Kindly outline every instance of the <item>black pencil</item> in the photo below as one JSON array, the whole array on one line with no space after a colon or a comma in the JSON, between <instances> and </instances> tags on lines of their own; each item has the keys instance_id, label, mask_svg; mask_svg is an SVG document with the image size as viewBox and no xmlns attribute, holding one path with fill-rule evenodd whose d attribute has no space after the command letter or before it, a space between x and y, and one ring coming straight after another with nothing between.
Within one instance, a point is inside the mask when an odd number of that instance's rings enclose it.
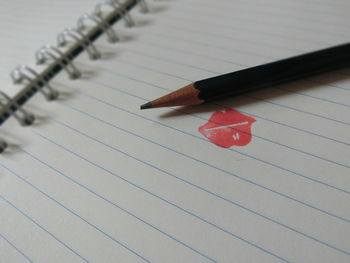
<instances>
[{"instance_id":1,"label":"black pencil","mask_svg":"<svg viewBox=\"0 0 350 263\"><path fill-rule=\"evenodd\" d=\"M266 64L245 69L211 78L197 81L169 94L147 103L141 106L141 109L156 108L160 107L192 105L199 104L220 98L239 94L253 90L271 86L321 73L347 66L350 66L350 43L346 43L341 45L289 58Z\"/></svg>"}]
</instances>

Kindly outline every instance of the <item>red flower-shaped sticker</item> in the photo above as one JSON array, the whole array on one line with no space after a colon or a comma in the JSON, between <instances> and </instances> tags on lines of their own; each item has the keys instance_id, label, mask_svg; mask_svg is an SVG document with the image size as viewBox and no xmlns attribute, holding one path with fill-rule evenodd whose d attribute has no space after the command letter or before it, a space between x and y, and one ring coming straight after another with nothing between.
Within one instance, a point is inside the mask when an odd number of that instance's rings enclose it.
<instances>
[{"instance_id":1,"label":"red flower-shaped sticker","mask_svg":"<svg viewBox=\"0 0 350 263\"><path fill-rule=\"evenodd\" d=\"M244 146L248 144L251 140L251 125L256 121L254 118L250 117L232 109L228 109L224 111L220 111L213 113L211 117L208 122L199 128L199 132L213 143L219 146L224 148L228 148L234 145L239 146Z\"/></svg>"}]
</instances>

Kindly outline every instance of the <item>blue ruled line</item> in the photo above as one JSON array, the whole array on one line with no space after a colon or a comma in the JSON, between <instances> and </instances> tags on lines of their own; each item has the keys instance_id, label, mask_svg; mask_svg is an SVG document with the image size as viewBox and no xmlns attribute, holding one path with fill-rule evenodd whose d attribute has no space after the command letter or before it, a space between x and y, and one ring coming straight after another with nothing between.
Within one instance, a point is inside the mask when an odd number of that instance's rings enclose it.
<instances>
[{"instance_id":1,"label":"blue ruled line","mask_svg":"<svg viewBox=\"0 0 350 263\"><path fill-rule=\"evenodd\" d=\"M144 191L177 208L184 212L189 214L194 217L236 238L254 247L275 257L280 259L285 262L290 262L267 250L239 236L201 217L196 215L193 213L155 194L127 180L115 173L91 161L79 154L63 146L43 135L38 132L33 130L33 133L40 137L74 155L88 163L104 171L109 174L122 180L130 184L139 189ZM127 156L136 160L142 163L160 171L163 173L176 178L179 180L197 188L231 203L234 204L234 202L224 198L207 190L178 177L152 165L145 162L117 149L95 139L94 140L96 141ZM90 136L86 136L92 139ZM244 206L239 206L242 208ZM329 247L333 248L332 246Z\"/></svg>"},{"instance_id":2,"label":"blue ruled line","mask_svg":"<svg viewBox=\"0 0 350 263\"><path fill-rule=\"evenodd\" d=\"M304 202L282 193L272 189L256 183L243 177L241 177L228 171L215 166L209 164L197 159L187 155L184 156L188 156L187 157L202 163L208 166L223 172L229 175L237 178L241 180L252 184L277 194L286 198L294 201L314 209L333 217L337 218L346 222L350 222L350 219L345 218L334 214L313 206ZM133 112L128 111L122 108L112 104L99 99L95 97L88 94L84 93L81 92L82 95L86 96L105 104L109 106L123 111L133 115L136 116L140 117L146 120L156 123L160 125L176 131L190 136L195 138L206 142L207 143L211 143L205 139L186 132L171 126L165 124L137 114ZM337 190L344 191L343 189L334 188ZM329 187L333 187L335 186L331 186Z\"/></svg>"},{"instance_id":3,"label":"blue ruled line","mask_svg":"<svg viewBox=\"0 0 350 263\"><path fill-rule=\"evenodd\" d=\"M22 151L28 155L33 159L49 168L54 171L61 176L65 178L71 182L79 186L95 196L105 201L111 205L119 209L128 215L157 231L169 238L177 242L185 247L189 249L193 252L207 259L212 262L218 262L208 256L176 238L157 227L148 222L136 215L132 213L115 202L112 201L94 191L86 186L75 180L56 168L44 161L43 161L28 151L22 149ZM91 164L101 169L103 167L98 166L92 162L73 152L55 142L51 140L47 137L35 130L33 130L33 133L38 136L70 152L81 159L85 160ZM103 169L105 171L116 177L136 187L145 191L146 190L128 181L122 177L105 169ZM185 211L189 214L192 214L184 209L182 210ZM158 197L160 200L161 198L153 194L151 195ZM206 222L205 220L197 216L199 218ZM162 199L163 201L166 199ZM170 202L167 203L171 204ZM228 231L225 232L228 233Z\"/></svg>"},{"instance_id":4,"label":"blue ruled line","mask_svg":"<svg viewBox=\"0 0 350 263\"><path fill-rule=\"evenodd\" d=\"M344 88L337 85L332 84L309 78L305 78L304 81L309 82L316 83L331 87L348 91L350 91L350 89ZM186 28L180 29L183 31L188 31L192 33L207 35L211 35L214 37L219 37L224 39L229 37L216 34L215 35L210 32L195 31L189 30ZM253 45L260 46L264 46L265 42L259 42L242 39L233 39L231 40L239 41L245 43L249 43ZM191 67L212 73L218 74L222 74L225 72L218 72L199 67L195 67L191 65L183 63L183 65ZM142 40L140 40L143 44L151 46L158 45L158 48L169 49L169 47L155 44ZM166 59L168 58L161 58L153 56L153 58L160 60L167 61L171 63L178 64L182 63L177 61L171 60ZM163 37L168 37L168 35L161 34L156 32L149 32L150 35L154 35ZM339 72L333 72L333 74L348 76L350 75ZM136 50L132 50L133 53L137 53L142 55L152 57L142 53ZM297 54L303 53L305 50L294 50L292 51L298 52ZM270 46L279 49L287 49L289 48L283 47ZM235 64L237 65L241 65L244 67L249 67L249 65ZM129 48L123 47L123 50L130 50ZM278 59L278 57L269 57L272 59ZM176 49L177 52L181 52L183 50ZM191 54L195 56L199 56L201 55L195 54ZM244 53L244 51L240 50L240 53ZM226 63L228 61L223 61ZM269 46L271 45L266 45Z\"/></svg>"},{"instance_id":5,"label":"blue ruled line","mask_svg":"<svg viewBox=\"0 0 350 263\"><path fill-rule=\"evenodd\" d=\"M226 198L181 178L156 166L149 163L121 150L114 146L109 145L93 137L86 134L81 131L66 124L61 121L55 120L51 120L54 122L76 132L81 135L86 137L124 155L161 172L169 176L177 179L198 189L225 201L230 203L267 220L299 234L321 244L345 254L350 255L350 252L345 251L318 239L286 225L278 221L268 217L244 206L235 201ZM133 183L97 164L91 161L79 154L61 145L38 132L34 131L35 134L57 146L65 150L96 167L108 173L113 175L130 184L152 195L201 220L237 238L237 236L222 228L180 207L161 197L156 195L149 191ZM158 143L120 127L114 124L101 119L71 106L63 105L75 111L85 115L113 128L120 130L124 132L171 151L183 156L200 162L201 163L211 167L210 165L204 162L177 151L173 149Z\"/></svg>"},{"instance_id":6,"label":"blue ruled line","mask_svg":"<svg viewBox=\"0 0 350 263\"><path fill-rule=\"evenodd\" d=\"M199 35L212 36L216 38L220 38L223 39L236 41L251 44L257 46L263 46L275 49L292 51L293 52L301 53L304 51L302 50L288 47L284 46L276 46L275 44L271 44L262 42L258 42L253 40L240 38L236 36L226 35L222 35L208 31L204 31L196 29L192 30L188 27L179 27L176 23L176 25L165 23L161 23L169 28L171 28L180 31L188 32L192 34ZM157 30L156 32L148 30L147 33L149 32L153 34L158 34ZM173 20L172 17L171 20ZM178 19L181 20L183 19Z\"/></svg>"},{"instance_id":7,"label":"blue ruled line","mask_svg":"<svg viewBox=\"0 0 350 263\"><path fill-rule=\"evenodd\" d=\"M171 36L165 34L161 34L152 32L152 33L149 34L158 35L163 38L174 39L180 41L198 44L200 44L204 46L212 46L210 47L221 49L217 47L212 45L202 43L198 41L194 41L186 40L177 37ZM291 93L295 93L300 95L303 96L308 97L322 101L342 106L350 107L349 105L334 101L318 97L305 94L300 92L296 92L291 90L285 90ZM251 52L247 52L240 49L240 53L245 53L252 56L257 57L252 54L249 53ZM240 63L233 63L238 66L242 66L245 68L250 66L248 65L244 65ZM282 88L274 87L269 87L272 89L277 89L282 90ZM345 123L340 121L333 119L331 120L338 122L343 123ZM274 60L276 58L272 57L269 57L270 60ZM179 52L181 52L184 50L178 49L175 49ZM222 62L228 63L227 60L222 60ZM323 85L328 86L328 84L327 83L323 83ZM259 100L266 101L268 100L261 99ZM309 81L308 79L303 80L305 81ZM199 57L198 53L193 55L198 55ZM175 50L172 47L171 49ZM315 81L310 81L312 82L314 82ZM306 110L305 113L307 113ZM350 125L349 122L348 125Z\"/></svg>"},{"instance_id":8,"label":"blue ruled line","mask_svg":"<svg viewBox=\"0 0 350 263\"><path fill-rule=\"evenodd\" d=\"M313 99L318 99L321 101L323 101L337 104L343 106L347 104L345 104L325 99L312 96ZM222 59L218 59L222 62L233 64L244 67L248 67L245 65L238 63L234 63L231 61L226 60ZM206 57L209 59L214 60L218 58L216 58L200 54L192 53L192 55L200 56L202 57ZM337 85L331 85L326 83L320 82L324 85L330 86L341 89L345 90L349 90L348 89L336 86ZM327 118L321 115L317 115L304 111L303 112L303 113L312 115L317 116L321 118ZM339 121L334 119L328 118L328 120L334 121L339 123L344 124L344 123L350 125L349 123ZM311 95L304 94L302 93L297 93L302 96L311 97ZM287 106L279 104L274 104L281 107L287 107ZM241 53L245 53L249 54L249 51L248 53L244 51L240 50L238 51ZM157 35L157 33L151 32L149 34ZM176 49L179 52L184 52L186 51ZM313 80L305 79L307 81L316 82ZM267 100L259 99L259 100L263 101L268 102ZM154 46L157 44L153 43L150 45ZM289 90L289 92L296 93L296 92ZM162 37L165 37L164 33L163 35L162 33ZM294 108L288 108L294 110L296 109ZM217 48L219 47L212 46L212 47ZM147 43L143 41L143 43ZM272 56L271 59L273 59Z\"/></svg>"},{"instance_id":9,"label":"blue ruled line","mask_svg":"<svg viewBox=\"0 0 350 263\"><path fill-rule=\"evenodd\" d=\"M274 102L268 100L262 99L258 97L254 97L253 95L242 95L242 96L255 99L255 100L262 101L266 103L285 108L295 111L316 117L317 117L331 121L349 126L350 124L350 123L334 119L318 114L302 110L289 106ZM108 72L112 74L122 76L140 82L139 80L110 70L105 68L99 67L102 69L106 72ZM143 82L143 83L154 88L158 88L163 90L170 91L169 89L166 89L157 85ZM159 73L161 72L150 69L148 70L154 71ZM136 65L131 63L130 63L130 65ZM139 66L144 68L146 67L144 66ZM185 81L191 81L189 80L185 79L187 80ZM176 76L172 74L174 77ZM170 76L168 73L167 74ZM326 85L328 84L323 84Z\"/></svg>"},{"instance_id":10,"label":"blue ruled line","mask_svg":"<svg viewBox=\"0 0 350 263\"><path fill-rule=\"evenodd\" d=\"M186 31L192 34L203 35L207 36L210 35L216 38L219 38L237 41L254 45L259 47L264 46L270 47L275 49L286 50L297 52L297 54L305 52L304 50L296 49L291 49L285 46L277 46L269 44L262 42L253 41L248 39L240 39L240 38L217 34L213 34L212 32L207 31L207 32L199 30L193 30L186 28L166 24L166 26L175 29L179 31ZM350 89L344 88L337 85L332 84L315 80L313 79L307 78L303 81L316 83L325 85L339 89L350 91ZM216 72L208 70L204 68L194 67L194 68L205 71L217 74L222 74L225 72ZM133 53L141 54L143 56L147 56L151 57L153 56L147 55L142 53L137 50L132 50ZM167 59L165 58L152 57L159 60L167 61ZM165 36L155 32L150 32L150 34L159 35L163 37ZM172 60L173 61L168 60L170 63L179 64L179 62ZM280 57L268 57L271 59L277 59ZM193 65L183 64L184 66L188 66L193 67ZM123 50L130 50L130 49L123 47ZM240 53L245 53L244 51L240 50ZM335 74L340 74L339 72ZM289 91L292 92L294 91Z\"/></svg>"},{"instance_id":11,"label":"blue ruled line","mask_svg":"<svg viewBox=\"0 0 350 263\"><path fill-rule=\"evenodd\" d=\"M0 166L7 170L8 171L22 181L36 190L55 203L87 224L116 243L138 257L145 261L145 262L152 263L152 262L130 248L126 245L107 233L102 230L82 217L78 214L61 203L46 193L36 186L31 183L13 170L9 168L1 163L0 162ZM73 252L69 247L65 245L65 246ZM43 231L47 232L44 228ZM88 262L88 261L81 258L85 261ZM59 240L55 238L57 241Z\"/></svg>"},{"instance_id":12,"label":"blue ruled line","mask_svg":"<svg viewBox=\"0 0 350 263\"><path fill-rule=\"evenodd\" d=\"M322 98L300 92L291 90L286 88L276 87L273 88L276 89L284 91L287 91L288 93L292 93L307 97L312 98L312 99L321 101L333 104L350 108L350 105L327 99ZM350 126L350 123L349 124Z\"/></svg>"},{"instance_id":13,"label":"blue ruled line","mask_svg":"<svg viewBox=\"0 0 350 263\"><path fill-rule=\"evenodd\" d=\"M184 54L186 54L208 59L214 61L223 62L229 64L234 65L245 68L246 66L245 64L241 64L237 62L233 62L229 60L206 55L207 54L201 54L196 52L184 50L172 47L165 47L154 42L145 41L144 39L141 39L137 41L141 43L145 43L153 47L164 48L162 49L170 50L183 53Z\"/></svg>"},{"instance_id":14,"label":"blue ruled line","mask_svg":"<svg viewBox=\"0 0 350 263\"><path fill-rule=\"evenodd\" d=\"M174 37L170 35L162 33L152 31L147 31L147 34L150 35L161 36L159 37L180 41L192 44L205 46L210 48L214 48L220 50L224 50L232 52L235 52L235 54L245 54L254 57L258 57L266 59L272 60L275 58L273 57L259 54L254 52L237 49L228 47L205 43L196 40L192 40L184 38L178 37L179 36Z\"/></svg>"},{"instance_id":15,"label":"blue ruled line","mask_svg":"<svg viewBox=\"0 0 350 263\"><path fill-rule=\"evenodd\" d=\"M350 88L345 88L331 83L319 81L320 80L312 79L308 78L307 81L309 82L318 83L316 84L326 85L326 86L335 88L347 91L350 91ZM344 74L340 72L336 72L335 74L349 76L346 74Z\"/></svg>"},{"instance_id":16,"label":"blue ruled line","mask_svg":"<svg viewBox=\"0 0 350 263\"><path fill-rule=\"evenodd\" d=\"M251 133L252 136L271 143L287 148L291 150L296 151L327 162L347 168L350 168L350 166L345 164L334 161L315 154L310 153L290 146L286 145L258 135ZM168 76L175 78L191 82L194 80L187 79L170 73L166 73L162 71L133 63L126 62L120 59L119 58L118 62L124 64L130 65L149 71L154 72ZM207 121L208 121L208 119L192 114L186 113L189 115L193 117ZM114 72L110 70L107 70L113 74ZM171 91L170 89L166 89L166 90Z\"/></svg>"},{"instance_id":17,"label":"blue ruled line","mask_svg":"<svg viewBox=\"0 0 350 263\"><path fill-rule=\"evenodd\" d=\"M21 250L7 238L0 232L0 237L5 241L12 247L21 255L28 261L32 263L33 263L35 262L31 259ZM0 195L0 199L3 199L2 195L1 197Z\"/></svg>"},{"instance_id":18,"label":"blue ruled line","mask_svg":"<svg viewBox=\"0 0 350 263\"><path fill-rule=\"evenodd\" d=\"M208 23L207 21L203 20L196 20L182 16L181 18L179 16L175 17L175 16L168 15L167 17L171 19L182 19L183 18L191 22L200 23L202 27L226 28L231 30L235 30L243 32L248 32L265 36L270 36L284 39L289 40L297 41L306 43L310 43L320 45L329 45L329 43L324 42L315 40L302 38L298 38L293 36L286 36L271 32L256 30L246 27L243 28L240 26L229 25L212 22Z\"/></svg>"},{"instance_id":19,"label":"blue ruled line","mask_svg":"<svg viewBox=\"0 0 350 263\"><path fill-rule=\"evenodd\" d=\"M292 126L291 125L275 121L262 116L241 110L240 111L240 112L253 116L253 117L262 119L266 121L270 122L283 126L300 131L306 133L325 139L338 143L343 145L350 146L350 143L348 143L315 133L304 129ZM161 57L159 57L152 55L146 54L137 50L132 49L123 47L123 50L125 50L131 53L135 53L142 56L147 57L158 60L163 61L170 63L188 67L207 72L215 74L223 74L223 72L219 72L210 70L203 68L176 61ZM226 108L229 107L223 104L216 103L213 103L211 104L216 105L220 107ZM325 84L327 83L314 80L308 79L309 82L314 82L320 84ZM333 87L341 89L350 90L350 89L348 89L337 86L331 84L327 84L327 85ZM260 99L252 98L256 100L260 101ZM144 100L144 97L140 99ZM162 89L165 90L167 89Z\"/></svg>"},{"instance_id":20,"label":"blue ruled line","mask_svg":"<svg viewBox=\"0 0 350 263\"><path fill-rule=\"evenodd\" d=\"M203 43L199 41L183 39L184 38L175 37L172 35L170 36L166 34L162 33L154 32L149 32L148 30L148 34L151 35L159 36L163 38L174 39L184 42L192 43L210 47L216 48L220 50L224 49L228 49L230 48L220 47L211 44ZM196 31L190 30L187 28L180 28L179 30L191 32L197 34L202 34L209 35L212 33L201 33L201 31ZM237 41L242 41L248 43L250 42L252 44L261 46L265 44L263 43L259 43L255 41L249 41L237 39L233 39L233 40ZM261 56L263 55L249 52L243 50L239 50L239 52L245 54L250 55L255 57L257 56ZM342 105L344 104L336 102L329 100L324 100L325 101ZM272 60L277 58L275 57L265 56L267 58ZM215 35L216 37L227 38L226 36L224 37L219 35ZM287 48L278 47L274 47L277 48L281 49L285 49ZM309 96L308 95L301 93L298 94L302 95ZM170 26L173 28L177 28L179 27ZM340 88L334 85L333 85L333 87ZM314 96L313 96L313 98L319 98ZM248 67L248 64L244 66ZM324 83L322 84L326 85L328 84ZM324 99L320 98L318 99L322 100ZM176 18L171 18L173 20ZM300 50L299 53L301 52ZM344 89L347 90L349 89ZM294 91L289 91L292 92Z\"/></svg>"},{"instance_id":21,"label":"blue ruled line","mask_svg":"<svg viewBox=\"0 0 350 263\"><path fill-rule=\"evenodd\" d=\"M323 20L311 18L310 17L309 15L299 16L291 15L291 13L285 14L286 13L274 12L268 12L267 13L265 9L258 9L259 11L254 10L253 12L248 14L255 16L253 17L260 16L269 16L286 18L291 18L295 20L311 22L319 25L322 24L327 26L340 27L344 27L348 28L349 24L341 24L337 22L331 22L327 20ZM266 2L264 2L264 8L268 5L272 7L276 7L274 5L270 5ZM227 17L228 19L228 16L224 16ZM241 4L243 3L242 1Z\"/></svg>"},{"instance_id":22,"label":"blue ruled line","mask_svg":"<svg viewBox=\"0 0 350 263\"><path fill-rule=\"evenodd\" d=\"M149 41L140 40L140 42L144 43L161 48L191 55L201 57L205 57L212 60L218 60L225 63L229 63L232 64L246 68L248 66L242 64L229 61L225 59L220 59L200 54L182 50L182 49L159 45L158 43L148 42ZM263 101L267 103L272 103L277 106L300 112L309 115L314 116L325 119L330 121L335 122L346 125L350 125L350 123L339 120L334 119L318 114L301 110L296 108L277 103L271 102L271 101L260 98L254 98L260 101ZM317 98L321 101L326 100L324 99L313 96L313 100ZM308 97L311 95L307 95L300 93L299 93L299 95ZM322 83L322 85L328 86L328 84L326 83ZM275 87L271 87L271 89L275 89L277 90L279 89ZM248 97L248 95L247 95L243 95L241 96ZM297 92L289 91L291 93L295 93ZM331 101L335 104L338 102ZM339 105L344 106L340 102ZM307 78L305 81L309 81ZM311 82L315 82L312 79ZM154 88L157 85L153 85ZM329 100L326 102L330 102Z\"/></svg>"},{"instance_id":23,"label":"blue ruled line","mask_svg":"<svg viewBox=\"0 0 350 263\"><path fill-rule=\"evenodd\" d=\"M44 227L41 225L27 214L21 210L11 202L9 200L2 196L0 196L0 198L8 204L15 209L21 214L38 227L49 235L54 239L65 247L81 259L86 262L90 262L89 261L72 248L63 241L58 238ZM0 162L0 166L14 174L12 171L2 164Z\"/></svg>"},{"instance_id":24,"label":"blue ruled line","mask_svg":"<svg viewBox=\"0 0 350 263\"><path fill-rule=\"evenodd\" d=\"M302 113L309 115L327 120L341 124L348 126L350 126L350 123L338 120L333 119L329 117L324 116L319 114L314 113L305 111L297 108L285 105L275 102L269 100L265 100L258 97L256 97L252 95L245 95L245 97L252 98L256 100L263 101L269 104L282 107L288 109Z\"/></svg>"},{"instance_id":25,"label":"blue ruled line","mask_svg":"<svg viewBox=\"0 0 350 263\"><path fill-rule=\"evenodd\" d=\"M313 178L283 167L268 161L259 158L249 154L247 154L237 150L229 148L227 150L235 152L241 155L243 155L261 162L274 167L288 172L295 175L312 181L343 192L350 195L350 191L329 184ZM113 88L99 83L95 81L88 81L107 88L133 96L133 95L117 88ZM118 75L131 80L138 81L137 79L133 78L130 77L123 74L110 71L111 70L103 69L107 72L110 72L115 75ZM158 88L164 90L169 91L169 90L162 87L157 86L153 84L148 83L144 81L140 82L149 86ZM207 121L207 119L193 115L183 111L180 111L187 114L192 117L202 119L206 121ZM144 98L141 98L137 95L136 97L145 101L148 101ZM250 97L254 98L254 97L246 95L248 96L246 97ZM289 145L285 147L289 148ZM203 138L199 137L197 137L201 139Z\"/></svg>"},{"instance_id":26,"label":"blue ruled line","mask_svg":"<svg viewBox=\"0 0 350 263\"><path fill-rule=\"evenodd\" d=\"M255 6L259 6L260 4L260 9L258 9L263 11L259 13L265 14L265 10L270 10L271 8L278 9L286 10L286 8L289 12L288 14L283 14L287 17L298 19L298 17L296 17L290 16L291 10L295 9L295 12L300 12L300 9L301 10L308 13L308 14L312 13L328 15L328 16L341 17L345 17L343 14L331 12L326 12L330 10L329 6L326 11L314 9L315 5L319 5L320 4L319 0L316 4L315 2L311 7L311 9L298 6L282 5L277 3L259 2L254 2L253 5ZM239 5L243 4L248 5L249 9L253 3L249 2L245 1L239 1ZM219 7L220 8L226 8L223 10L225 10L229 9L234 10L234 8L231 4L229 8L228 6L224 4ZM210 4L206 3L202 3L205 5L210 6ZM334 5L340 3L336 3L332 4L332 7L336 6ZM283 3L287 3L289 2L284 1ZM285 26L283 27L289 27L287 26L289 25ZM304 2L304 4L306 3L308 2ZM326 23L328 22L327 20Z\"/></svg>"},{"instance_id":27,"label":"blue ruled line","mask_svg":"<svg viewBox=\"0 0 350 263\"><path fill-rule=\"evenodd\" d=\"M241 24L247 24L246 22L251 22L255 24L259 24L268 26L269 28L273 27L282 28L290 30L290 29L294 30L307 32L309 33L313 33L316 35L322 34L325 35L342 38L347 37L347 35L342 33L337 33L320 30L298 26L293 25L289 24L282 24L282 20L277 23L269 21L257 20L253 18L249 17L245 17L239 16L239 14L233 15L235 16L229 15L210 13L200 14L200 15L211 18L216 17L217 19L221 19L223 18L228 19L235 22L240 21L245 22L243 23ZM185 15L189 15L193 16L193 14L188 13L186 7L182 7L183 12L181 13ZM179 18L177 19L181 19L181 17ZM248 14L252 15L251 13Z\"/></svg>"}]
</instances>

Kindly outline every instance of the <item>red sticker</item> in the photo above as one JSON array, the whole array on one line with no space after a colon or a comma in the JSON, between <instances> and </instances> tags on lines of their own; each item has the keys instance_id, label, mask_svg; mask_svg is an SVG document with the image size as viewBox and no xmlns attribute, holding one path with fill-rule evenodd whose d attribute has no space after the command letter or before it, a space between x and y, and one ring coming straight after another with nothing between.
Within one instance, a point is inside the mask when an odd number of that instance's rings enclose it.
<instances>
[{"instance_id":1,"label":"red sticker","mask_svg":"<svg viewBox=\"0 0 350 263\"><path fill-rule=\"evenodd\" d=\"M234 145L240 146L244 146L248 144L251 140L251 125L256 121L254 118L250 117L232 109L226 109L228 110L215 112L211 117L208 122L199 128L199 132L208 139L215 144L219 146L224 148L228 148Z\"/></svg>"}]
</instances>

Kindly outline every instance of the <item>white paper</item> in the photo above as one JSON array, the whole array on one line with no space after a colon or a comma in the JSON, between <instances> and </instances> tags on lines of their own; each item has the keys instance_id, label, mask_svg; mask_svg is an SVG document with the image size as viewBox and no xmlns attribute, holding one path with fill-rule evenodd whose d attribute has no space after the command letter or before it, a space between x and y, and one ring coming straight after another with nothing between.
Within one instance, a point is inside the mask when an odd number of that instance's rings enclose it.
<instances>
[{"instance_id":1,"label":"white paper","mask_svg":"<svg viewBox=\"0 0 350 263\"><path fill-rule=\"evenodd\" d=\"M153 13L141 15L137 7L131 12L138 26L126 29L121 21L115 28L122 41L116 44L107 43L105 35L95 43L104 58L93 62L84 53L74 62L83 73L83 78L71 82L63 71L51 83L61 94L61 100L47 103L39 93L24 107L38 117L33 126L22 128L12 117L1 128L1 135L11 146L1 155L0 170L0 262L349 262L350 256L350 154L350 83L347 69L195 107L139 111L139 105L197 80L347 42L350 23L348 16L349 2L340 0L334 1L317 0L299 1L239 1L176 0L172 1L148 1ZM197 130L217 111L222 111L228 107L254 118L251 143L241 147L222 148L210 142ZM19 48L13 45L10 51L21 57L32 56L39 39L50 41L58 30L50 26L76 20L69 13L58 15L55 24L45 15L46 26L41 25L36 38L20 36L27 46ZM79 9L80 2L72 2L72 9L62 3L61 10ZM81 13L93 9L93 3L84 4ZM42 1L32 1L38 7L30 10L38 14ZM5 5L19 7L24 3L12 1ZM9 49L0 52L6 61Z\"/></svg>"}]
</instances>

